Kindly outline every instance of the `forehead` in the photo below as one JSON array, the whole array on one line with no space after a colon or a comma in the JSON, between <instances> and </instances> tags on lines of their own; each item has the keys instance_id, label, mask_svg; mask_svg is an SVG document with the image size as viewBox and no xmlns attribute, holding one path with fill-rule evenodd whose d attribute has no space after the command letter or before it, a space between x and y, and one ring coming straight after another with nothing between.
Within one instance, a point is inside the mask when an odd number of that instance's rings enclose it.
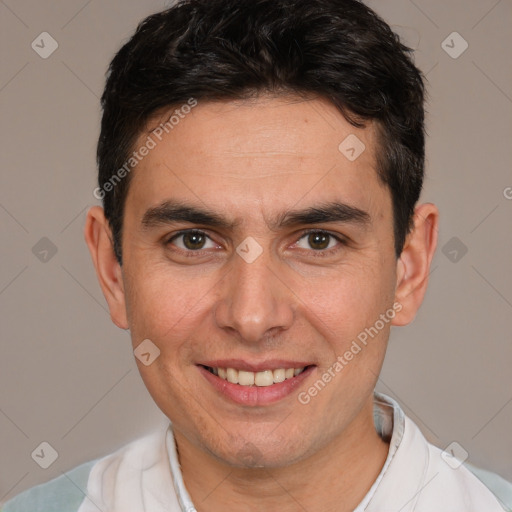
<instances>
[{"instance_id":1,"label":"forehead","mask_svg":"<svg viewBox=\"0 0 512 512\"><path fill-rule=\"evenodd\" d=\"M278 212L280 208L287 208L299 202L304 206L315 199L325 202L340 201L369 209L379 198L388 192L377 177L375 153L378 147L375 126L370 122L363 128L357 128L350 124L331 103L323 99L305 99L292 96L278 97L264 96L242 101L200 102L193 108L180 111L179 105L150 121L148 130L139 137L139 148L150 136L156 144L136 167L133 173L128 198L141 208L155 206L163 199L174 198L196 202L207 202L209 207L236 210L243 216L250 208ZM181 115L174 115L173 124L167 123L177 108Z\"/></svg>"}]
</instances>

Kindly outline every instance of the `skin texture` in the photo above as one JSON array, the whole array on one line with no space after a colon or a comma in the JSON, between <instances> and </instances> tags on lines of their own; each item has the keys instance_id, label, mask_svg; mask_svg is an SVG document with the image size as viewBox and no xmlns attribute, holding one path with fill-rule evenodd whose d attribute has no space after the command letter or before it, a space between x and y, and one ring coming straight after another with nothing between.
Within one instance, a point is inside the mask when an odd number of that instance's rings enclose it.
<instances>
[{"instance_id":1,"label":"skin texture","mask_svg":"<svg viewBox=\"0 0 512 512\"><path fill-rule=\"evenodd\" d=\"M414 228L398 261L394 253L391 194L379 180L375 168L376 136L373 124L357 130L326 100L262 96L245 102L200 102L135 168L126 202L123 230L123 267L115 261L109 228L100 207L90 208L84 233L115 325L131 331L133 349L148 338L160 349L160 356L148 367L136 360L143 380L155 402L173 423L184 480L198 511L215 512L229 508L244 511L267 510L350 511L357 505L380 473L389 447L375 432L372 413L373 392L383 361L391 325L404 325L412 321L422 301L437 240L438 210L429 202L416 207ZM262 405L239 405L218 392L198 369L198 362L229 358L258 363L276 359L305 362L316 367L291 394L276 402ZM144 229L141 221L147 210L171 199L213 211L238 224L230 228L215 228L186 222L160 223ZM340 222L278 227L272 223L281 213L337 201L368 212L370 223ZM396 301L401 311L305 406L297 396L319 379L362 331L376 322ZM349 134L355 134L367 147L352 163L337 148ZM260 257L248 264L235 250L249 236L263 249ZM194 251L186 237L171 238L182 229L199 229L207 235L202 251ZM330 237L320 249L303 231L314 228L346 239L345 245ZM155 118L151 128L164 118Z\"/></svg>"}]
</instances>

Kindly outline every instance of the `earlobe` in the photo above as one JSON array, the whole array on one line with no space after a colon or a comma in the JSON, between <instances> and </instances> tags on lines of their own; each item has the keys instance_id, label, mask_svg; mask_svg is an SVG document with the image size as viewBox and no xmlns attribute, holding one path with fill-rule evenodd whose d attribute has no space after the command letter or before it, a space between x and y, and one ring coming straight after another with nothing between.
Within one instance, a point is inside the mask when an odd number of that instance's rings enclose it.
<instances>
[{"instance_id":1,"label":"earlobe","mask_svg":"<svg viewBox=\"0 0 512 512\"><path fill-rule=\"evenodd\" d=\"M402 307L401 311L396 315L392 323L394 325L407 325L414 319L426 293L431 262L436 249L437 241L439 213L437 207L429 202L416 207L414 218L414 227L408 235L399 259L397 260L395 301L400 303Z\"/></svg>"},{"instance_id":2,"label":"earlobe","mask_svg":"<svg viewBox=\"0 0 512 512\"><path fill-rule=\"evenodd\" d=\"M94 206L88 211L84 231L84 236L90 252L96 271L97 276L104 295L107 301L112 321L119 327L123 329L128 329L129 327L127 319L123 275L119 264L115 256L112 242L111 231L102 208L98 206Z\"/></svg>"}]
</instances>

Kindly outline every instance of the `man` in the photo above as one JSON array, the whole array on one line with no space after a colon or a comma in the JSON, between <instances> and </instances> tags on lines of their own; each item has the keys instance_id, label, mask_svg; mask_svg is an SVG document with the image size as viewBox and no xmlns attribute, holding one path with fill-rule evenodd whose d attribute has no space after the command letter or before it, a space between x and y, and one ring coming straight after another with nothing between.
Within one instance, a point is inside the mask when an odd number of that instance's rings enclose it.
<instances>
[{"instance_id":1,"label":"man","mask_svg":"<svg viewBox=\"0 0 512 512\"><path fill-rule=\"evenodd\" d=\"M424 161L423 82L406 49L381 19L357 0L189 0L146 19L112 61L102 102L104 111L98 148L99 186L94 193L104 204L89 211L84 234L114 323L130 331L139 370L150 395L173 424L99 460L88 462L63 477L28 491L5 505L4 512L31 510L91 511L256 511L491 512L504 510L492 492L455 458L430 445L393 399L374 392L391 328L411 323L423 299L437 239L438 209L431 203L417 205L422 185Z\"/></svg>"}]
</instances>

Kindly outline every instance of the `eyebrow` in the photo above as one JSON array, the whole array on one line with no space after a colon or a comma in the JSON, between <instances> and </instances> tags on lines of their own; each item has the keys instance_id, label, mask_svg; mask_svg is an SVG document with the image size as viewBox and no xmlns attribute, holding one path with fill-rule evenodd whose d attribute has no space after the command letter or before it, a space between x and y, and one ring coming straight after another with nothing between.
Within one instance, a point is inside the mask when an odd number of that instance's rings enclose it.
<instances>
[{"instance_id":1,"label":"eyebrow","mask_svg":"<svg viewBox=\"0 0 512 512\"><path fill-rule=\"evenodd\" d=\"M299 210L293 210L281 213L268 223L270 229L275 230L280 228L314 224L339 222L353 224L367 227L371 222L371 217L368 212L353 206L338 202L329 202ZM155 207L149 208L144 214L141 222L144 229L149 229L153 227L180 222L205 225L219 229L232 230L240 224L240 220L232 221L209 209L186 204L176 201L168 200Z\"/></svg>"}]
</instances>

